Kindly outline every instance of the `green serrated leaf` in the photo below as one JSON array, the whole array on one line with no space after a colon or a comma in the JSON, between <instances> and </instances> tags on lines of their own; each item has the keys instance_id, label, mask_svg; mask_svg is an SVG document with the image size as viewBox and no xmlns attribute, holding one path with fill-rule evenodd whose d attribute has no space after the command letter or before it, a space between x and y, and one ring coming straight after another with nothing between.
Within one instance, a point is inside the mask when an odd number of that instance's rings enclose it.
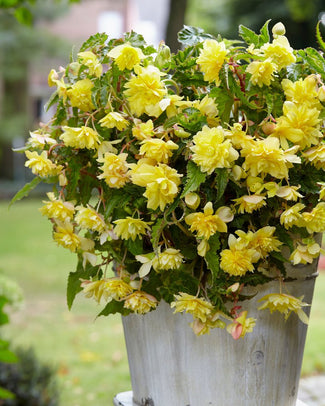
<instances>
[{"instance_id":1,"label":"green serrated leaf","mask_svg":"<svg viewBox=\"0 0 325 406\"><path fill-rule=\"evenodd\" d=\"M205 33L203 29L198 27L195 27L184 25L184 27L178 34L178 41L182 44L189 46L192 46L197 44L205 40L205 39L214 38L212 35Z\"/></svg>"},{"instance_id":2,"label":"green serrated leaf","mask_svg":"<svg viewBox=\"0 0 325 406\"><path fill-rule=\"evenodd\" d=\"M269 36L268 27L270 20L267 20L265 24L263 26L260 31L260 35L256 34L255 32L248 28L242 25L239 26L239 35L243 38L245 42L249 45L253 44L257 47L261 47L265 43L269 42L270 38Z\"/></svg>"},{"instance_id":3,"label":"green serrated leaf","mask_svg":"<svg viewBox=\"0 0 325 406\"><path fill-rule=\"evenodd\" d=\"M124 316L126 316L132 312L128 309L124 308L124 302L121 301L121 302L114 300L110 301L105 307L97 316L98 317L103 316L107 316L111 314L114 314L119 313Z\"/></svg>"},{"instance_id":4,"label":"green serrated leaf","mask_svg":"<svg viewBox=\"0 0 325 406\"><path fill-rule=\"evenodd\" d=\"M124 205L131 198L122 190L114 190L107 200L105 211L105 218L107 218L112 214L113 210L119 207L123 204Z\"/></svg>"},{"instance_id":5,"label":"green serrated leaf","mask_svg":"<svg viewBox=\"0 0 325 406\"><path fill-rule=\"evenodd\" d=\"M267 106L267 112L269 116L272 112L274 107L274 100L273 93L266 93L265 96L265 98Z\"/></svg>"},{"instance_id":6,"label":"green serrated leaf","mask_svg":"<svg viewBox=\"0 0 325 406\"><path fill-rule=\"evenodd\" d=\"M256 110L260 107L254 103L250 102L238 83L235 79L231 73L228 77L228 83L231 93L239 98L242 103L250 109L252 110Z\"/></svg>"},{"instance_id":7,"label":"green serrated leaf","mask_svg":"<svg viewBox=\"0 0 325 406\"><path fill-rule=\"evenodd\" d=\"M316 49L310 47L306 48L306 49L298 51L298 53L308 65L318 73L324 77L325 67L325 61L323 57Z\"/></svg>"},{"instance_id":8,"label":"green serrated leaf","mask_svg":"<svg viewBox=\"0 0 325 406\"><path fill-rule=\"evenodd\" d=\"M46 110L44 111L48 111L52 105L53 106L59 99L58 91L55 91L55 93L54 91L45 105L44 109Z\"/></svg>"},{"instance_id":9,"label":"green serrated leaf","mask_svg":"<svg viewBox=\"0 0 325 406\"><path fill-rule=\"evenodd\" d=\"M139 239L141 238L137 238L133 241L132 239L128 239L126 243L126 245L129 251L135 256L135 255L139 255L143 253L143 241Z\"/></svg>"},{"instance_id":10,"label":"green serrated leaf","mask_svg":"<svg viewBox=\"0 0 325 406\"><path fill-rule=\"evenodd\" d=\"M96 33L96 34L91 36L81 45L80 52L87 51L85 50L93 48L96 46L100 45L104 45L107 39L108 39L108 35L105 33Z\"/></svg>"},{"instance_id":11,"label":"green serrated leaf","mask_svg":"<svg viewBox=\"0 0 325 406\"><path fill-rule=\"evenodd\" d=\"M206 180L206 174L202 172L198 166L192 161L188 161L187 168L187 176L185 186L183 191L181 195L181 199L182 198L187 194L191 192L196 191L202 183Z\"/></svg>"},{"instance_id":12,"label":"green serrated leaf","mask_svg":"<svg viewBox=\"0 0 325 406\"><path fill-rule=\"evenodd\" d=\"M9 209L11 206L11 205L20 200L24 197L28 196L31 190L33 190L41 181L42 183L42 179L38 177L35 177L32 181L26 184L23 188L18 191L12 199L9 205Z\"/></svg>"},{"instance_id":13,"label":"green serrated leaf","mask_svg":"<svg viewBox=\"0 0 325 406\"><path fill-rule=\"evenodd\" d=\"M219 116L220 117L222 122L228 123L232 106L234 101L234 99L232 95L224 89L219 87L214 87L211 91L209 95L212 98L214 98L218 108Z\"/></svg>"},{"instance_id":14,"label":"green serrated leaf","mask_svg":"<svg viewBox=\"0 0 325 406\"><path fill-rule=\"evenodd\" d=\"M217 233L210 237L208 241L210 248L208 252L206 253L205 258L206 263L208 268L211 272L212 276L212 282L214 282L218 276L220 272L219 259L217 252L220 247L220 235L221 234Z\"/></svg>"},{"instance_id":15,"label":"green serrated leaf","mask_svg":"<svg viewBox=\"0 0 325 406\"><path fill-rule=\"evenodd\" d=\"M179 116L179 123L184 129L192 132L195 133L199 131L203 128L203 126L207 124L207 121L206 116L202 115L202 113L198 110L194 108L187 108L183 110L183 114Z\"/></svg>"},{"instance_id":16,"label":"green serrated leaf","mask_svg":"<svg viewBox=\"0 0 325 406\"><path fill-rule=\"evenodd\" d=\"M325 43L322 37L320 30L320 21L318 21L316 28L316 38L319 45L323 52L324 51L325 53Z\"/></svg>"},{"instance_id":17,"label":"green serrated leaf","mask_svg":"<svg viewBox=\"0 0 325 406\"><path fill-rule=\"evenodd\" d=\"M270 40L269 31L268 26L271 20L269 20L271 19L267 20L263 26L260 31L259 40L259 47L260 47L265 44L269 42Z\"/></svg>"},{"instance_id":18,"label":"green serrated leaf","mask_svg":"<svg viewBox=\"0 0 325 406\"><path fill-rule=\"evenodd\" d=\"M283 243L289 247L291 252L294 250L292 235L288 232L281 226L277 226L276 229L276 235L282 243Z\"/></svg>"},{"instance_id":19,"label":"green serrated leaf","mask_svg":"<svg viewBox=\"0 0 325 406\"><path fill-rule=\"evenodd\" d=\"M215 170L216 178L216 184L217 192L216 201L220 201L219 200L224 194L228 181L228 172L226 168L218 168Z\"/></svg>"},{"instance_id":20,"label":"green serrated leaf","mask_svg":"<svg viewBox=\"0 0 325 406\"><path fill-rule=\"evenodd\" d=\"M248 45L253 44L256 46L258 46L259 42L259 35L255 33L255 32L248 28L243 25L239 25L239 34L240 36Z\"/></svg>"},{"instance_id":21,"label":"green serrated leaf","mask_svg":"<svg viewBox=\"0 0 325 406\"><path fill-rule=\"evenodd\" d=\"M132 30L131 32L126 33L124 38L126 43L127 42L130 43L132 46L137 47L145 47L146 45L143 35L139 34Z\"/></svg>"}]
</instances>

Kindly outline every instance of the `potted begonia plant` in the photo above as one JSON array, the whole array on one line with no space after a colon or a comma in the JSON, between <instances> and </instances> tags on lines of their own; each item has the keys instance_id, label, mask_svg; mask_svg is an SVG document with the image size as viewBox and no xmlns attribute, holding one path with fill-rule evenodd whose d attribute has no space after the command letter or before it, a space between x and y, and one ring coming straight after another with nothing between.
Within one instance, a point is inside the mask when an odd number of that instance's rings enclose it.
<instances>
[{"instance_id":1,"label":"potted begonia plant","mask_svg":"<svg viewBox=\"0 0 325 406\"><path fill-rule=\"evenodd\" d=\"M294 51L286 37L283 23L274 24L271 36L267 21L258 34L243 26L239 27L240 41L215 37L198 28L186 27L178 34L184 49L172 55L162 42L157 49L146 44L142 36L131 31L119 39L108 39L106 34L97 34L88 39L67 66L50 72L48 81L55 89L47 108L55 106L53 118L31 134L25 146L26 164L36 177L13 199L18 200L41 181L54 185L39 211L53 222L53 241L78 255L77 269L68 276L68 307L80 291L104 305L99 315L123 314L135 404L158 406L241 405L290 406L295 404L303 349L318 258L321 251L320 233L325 230L325 154L324 131L325 103L325 62L321 53L312 48ZM154 360L155 348L145 356L149 344L158 347L158 361ZM324 45L317 27L320 46ZM174 370L169 362L177 360Z\"/></svg>"}]
</instances>

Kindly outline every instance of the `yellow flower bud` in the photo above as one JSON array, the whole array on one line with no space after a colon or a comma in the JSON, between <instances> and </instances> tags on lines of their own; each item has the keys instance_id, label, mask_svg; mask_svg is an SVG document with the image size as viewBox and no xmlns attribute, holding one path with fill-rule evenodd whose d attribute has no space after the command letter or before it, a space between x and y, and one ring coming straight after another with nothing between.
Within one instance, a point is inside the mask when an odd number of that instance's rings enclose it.
<instances>
[{"instance_id":1,"label":"yellow flower bud","mask_svg":"<svg viewBox=\"0 0 325 406\"><path fill-rule=\"evenodd\" d=\"M158 68L162 69L165 64L170 61L171 57L171 55L170 48L163 43L159 44L158 53L155 59L155 64Z\"/></svg>"},{"instance_id":2,"label":"yellow flower bud","mask_svg":"<svg viewBox=\"0 0 325 406\"><path fill-rule=\"evenodd\" d=\"M181 127L177 125L177 126L174 127L174 133L177 137L182 138L187 138L192 134L186 131Z\"/></svg>"},{"instance_id":3,"label":"yellow flower bud","mask_svg":"<svg viewBox=\"0 0 325 406\"><path fill-rule=\"evenodd\" d=\"M277 38L278 36L285 35L286 31L285 27L282 22L278 22L278 23L274 25L272 29L272 33L274 38Z\"/></svg>"},{"instance_id":4,"label":"yellow flower bud","mask_svg":"<svg viewBox=\"0 0 325 406\"><path fill-rule=\"evenodd\" d=\"M199 206L200 202L200 198L198 194L192 192L185 195L185 202L188 207L194 210Z\"/></svg>"}]
</instances>

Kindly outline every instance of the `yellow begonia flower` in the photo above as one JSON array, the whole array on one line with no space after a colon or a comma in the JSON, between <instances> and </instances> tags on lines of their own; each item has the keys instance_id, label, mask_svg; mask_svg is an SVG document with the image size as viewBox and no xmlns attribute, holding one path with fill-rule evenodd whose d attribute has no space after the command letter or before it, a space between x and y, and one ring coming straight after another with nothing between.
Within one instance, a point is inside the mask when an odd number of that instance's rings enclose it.
<instances>
[{"instance_id":1,"label":"yellow begonia flower","mask_svg":"<svg viewBox=\"0 0 325 406\"><path fill-rule=\"evenodd\" d=\"M150 231L150 226L153 222L146 222L140 219L136 219L128 216L123 219L119 219L114 221L115 226L113 232L120 238L126 240L130 238L134 241L138 236L141 240L143 235L148 231Z\"/></svg>"},{"instance_id":2,"label":"yellow begonia flower","mask_svg":"<svg viewBox=\"0 0 325 406\"><path fill-rule=\"evenodd\" d=\"M290 45L286 37L284 36L279 36L270 43L265 44L260 48L266 58L270 58L276 65L278 71L288 66L296 61L296 58Z\"/></svg>"},{"instance_id":3,"label":"yellow begonia flower","mask_svg":"<svg viewBox=\"0 0 325 406\"><path fill-rule=\"evenodd\" d=\"M142 264L138 271L138 274L140 278L143 278L150 273L153 264L153 260L156 254L153 252L150 253L141 255L137 255L135 256L136 260L140 262Z\"/></svg>"},{"instance_id":4,"label":"yellow begonia flower","mask_svg":"<svg viewBox=\"0 0 325 406\"><path fill-rule=\"evenodd\" d=\"M197 237L203 237L207 240L218 231L219 232L227 232L227 227L226 223L231 222L234 216L230 208L224 206L217 209L216 213L214 214L212 203L209 202L205 205L203 213L192 213L186 216L185 219L186 223L191 226L190 227L191 232L197 232Z\"/></svg>"},{"instance_id":5,"label":"yellow begonia flower","mask_svg":"<svg viewBox=\"0 0 325 406\"><path fill-rule=\"evenodd\" d=\"M297 201L299 197L300 198L305 197L297 191L301 187L299 186L282 186L277 188L276 193L275 191L276 196L280 197L286 200L288 200Z\"/></svg>"},{"instance_id":6,"label":"yellow begonia flower","mask_svg":"<svg viewBox=\"0 0 325 406\"><path fill-rule=\"evenodd\" d=\"M125 119L121 113L115 112L111 112L107 114L98 122L100 123L102 127L111 128L115 128L115 127L120 131L122 131L126 129L129 125L129 121Z\"/></svg>"},{"instance_id":7,"label":"yellow begonia flower","mask_svg":"<svg viewBox=\"0 0 325 406\"><path fill-rule=\"evenodd\" d=\"M42 201L46 204L39 209L42 215L64 222L67 220L71 220L73 217L75 209L72 202L66 202L55 198L54 193L49 192L47 195L50 201Z\"/></svg>"},{"instance_id":8,"label":"yellow begonia flower","mask_svg":"<svg viewBox=\"0 0 325 406\"><path fill-rule=\"evenodd\" d=\"M280 187L276 182L268 182L264 184L264 188L265 188L267 192L267 196L270 198L275 196Z\"/></svg>"},{"instance_id":9,"label":"yellow begonia flower","mask_svg":"<svg viewBox=\"0 0 325 406\"><path fill-rule=\"evenodd\" d=\"M148 293L140 291L136 291L130 295L126 298L124 303L124 307L131 310L135 313L142 314L148 313L150 310L155 309L158 303L157 299L153 296L148 294Z\"/></svg>"},{"instance_id":10,"label":"yellow begonia flower","mask_svg":"<svg viewBox=\"0 0 325 406\"><path fill-rule=\"evenodd\" d=\"M92 101L91 97L92 93L92 89L94 85L90 79L82 79L84 80L77 81L71 88L67 90L67 95L70 101L72 107L76 107L83 111L89 111L95 108Z\"/></svg>"},{"instance_id":11,"label":"yellow begonia flower","mask_svg":"<svg viewBox=\"0 0 325 406\"><path fill-rule=\"evenodd\" d=\"M141 142L140 153L146 157L151 158L159 162L167 164L169 160L173 153L173 151L178 149L178 145L173 142L174 141L168 140L167 142L161 139L155 138L147 138Z\"/></svg>"},{"instance_id":12,"label":"yellow begonia flower","mask_svg":"<svg viewBox=\"0 0 325 406\"><path fill-rule=\"evenodd\" d=\"M212 39L208 39L203 42L203 48L200 52L197 62L200 68L204 75L204 79L209 82L215 82L216 86L220 85L219 73L223 65L226 60L226 56L228 51L224 42L219 42Z\"/></svg>"},{"instance_id":13,"label":"yellow begonia flower","mask_svg":"<svg viewBox=\"0 0 325 406\"><path fill-rule=\"evenodd\" d=\"M266 226L254 232L250 231L246 233L241 230L237 230L236 233L239 238L237 241L238 244L243 243L247 248L251 248L258 252L261 258L266 258L269 254L271 252L275 251L279 252L280 250L279 248L282 244L282 242L278 240L278 238L273 235L277 228L269 226Z\"/></svg>"},{"instance_id":14,"label":"yellow begonia flower","mask_svg":"<svg viewBox=\"0 0 325 406\"><path fill-rule=\"evenodd\" d=\"M106 153L110 153L117 154L118 152L118 150L113 145L121 142L120 140L116 140L114 141L102 141L97 150L97 154L98 158L103 158L105 154Z\"/></svg>"},{"instance_id":15,"label":"yellow begonia flower","mask_svg":"<svg viewBox=\"0 0 325 406\"><path fill-rule=\"evenodd\" d=\"M120 188L124 186L129 180L128 170L128 166L126 161L127 153L121 153L118 155L112 153L106 152L102 158L98 158L97 161L103 164L100 168L103 172L102 174L98 176L98 179L104 179L107 184L112 188Z\"/></svg>"},{"instance_id":16,"label":"yellow begonia flower","mask_svg":"<svg viewBox=\"0 0 325 406\"><path fill-rule=\"evenodd\" d=\"M140 163L137 165L133 165L130 173L131 179L134 184L142 187L146 187L146 191L143 195L148 199L147 207L155 210L159 207L162 211L168 203L172 203L178 192L178 187L180 183L180 178L182 175L178 174L176 170L164 164L159 164L155 166L145 163Z\"/></svg>"},{"instance_id":17,"label":"yellow begonia flower","mask_svg":"<svg viewBox=\"0 0 325 406\"><path fill-rule=\"evenodd\" d=\"M90 207L77 206L76 208L78 211L75 217L76 222L81 228L93 231L100 233L107 231L108 227L102 215L100 214L94 209Z\"/></svg>"},{"instance_id":18,"label":"yellow begonia flower","mask_svg":"<svg viewBox=\"0 0 325 406\"><path fill-rule=\"evenodd\" d=\"M162 111L166 111L167 117L169 118L175 116L178 112L178 108L180 105L181 100L182 102L183 97L176 95L168 95L158 103Z\"/></svg>"},{"instance_id":19,"label":"yellow begonia flower","mask_svg":"<svg viewBox=\"0 0 325 406\"><path fill-rule=\"evenodd\" d=\"M313 147L302 153L302 155L304 158L318 169L325 169L325 144L322 144L315 147Z\"/></svg>"},{"instance_id":20,"label":"yellow begonia flower","mask_svg":"<svg viewBox=\"0 0 325 406\"><path fill-rule=\"evenodd\" d=\"M291 207L290 207L284 211L283 212L280 217L280 223L287 229L293 227L291 226L296 226L300 227L304 226L304 220L302 215L301 212L305 207L305 205L301 203L298 203Z\"/></svg>"},{"instance_id":21,"label":"yellow begonia flower","mask_svg":"<svg viewBox=\"0 0 325 406\"><path fill-rule=\"evenodd\" d=\"M197 251L199 256L204 257L209 250L210 248L210 246L207 240L203 238L200 242L198 246L197 247Z\"/></svg>"},{"instance_id":22,"label":"yellow begonia flower","mask_svg":"<svg viewBox=\"0 0 325 406\"><path fill-rule=\"evenodd\" d=\"M141 122L140 120L136 119L134 121L135 125L132 129L132 133L134 137L140 141L142 141L146 139L154 136L154 128L153 123L151 119L146 122Z\"/></svg>"},{"instance_id":23,"label":"yellow begonia flower","mask_svg":"<svg viewBox=\"0 0 325 406\"><path fill-rule=\"evenodd\" d=\"M92 251L94 247L94 241L88 239L80 236L74 233L74 226L69 222L67 221L63 223L58 221L53 234L53 238L56 242L59 245L70 250L71 252L75 252L79 250L88 251Z\"/></svg>"},{"instance_id":24,"label":"yellow begonia flower","mask_svg":"<svg viewBox=\"0 0 325 406\"><path fill-rule=\"evenodd\" d=\"M199 319L194 319L194 320L190 325L192 328L194 333L198 336L200 336L204 334L209 334L211 328L220 328L222 329L226 327L226 323L222 320L221 321L220 317L227 317L224 313L220 312L215 312L208 316L206 322L203 322Z\"/></svg>"},{"instance_id":25,"label":"yellow begonia flower","mask_svg":"<svg viewBox=\"0 0 325 406\"><path fill-rule=\"evenodd\" d=\"M274 79L273 75L276 71L277 67L272 61L273 60L269 58L264 61L254 61L249 64L246 71L251 74L250 80L252 84L256 86L263 87L264 85L269 86Z\"/></svg>"},{"instance_id":26,"label":"yellow begonia flower","mask_svg":"<svg viewBox=\"0 0 325 406\"><path fill-rule=\"evenodd\" d=\"M55 86L58 80L59 80L59 76L55 69L51 69L48 76L48 86L50 87Z\"/></svg>"},{"instance_id":27,"label":"yellow begonia flower","mask_svg":"<svg viewBox=\"0 0 325 406\"><path fill-rule=\"evenodd\" d=\"M225 130L225 135L227 139L230 139L233 146L238 149L241 149L245 147L248 148L253 143L254 139L253 137L249 135L244 131L242 129L242 125L236 122L230 130Z\"/></svg>"},{"instance_id":28,"label":"yellow begonia flower","mask_svg":"<svg viewBox=\"0 0 325 406\"><path fill-rule=\"evenodd\" d=\"M154 257L152 264L153 268L157 271L164 270L172 270L180 268L183 262L184 257L183 256L180 252L180 250L172 248L168 248L163 251L164 252L160 252L157 254L159 255Z\"/></svg>"},{"instance_id":29,"label":"yellow begonia flower","mask_svg":"<svg viewBox=\"0 0 325 406\"><path fill-rule=\"evenodd\" d=\"M137 75L131 78L125 85L126 90L123 92L127 98L130 105L131 112L139 117L144 113L151 115L158 116L162 110L159 107L159 103L167 93L167 90L164 84L161 80L162 73L155 66L150 65L147 67L137 69Z\"/></svg>"},{"instance_id":30,"label":"yellow begonia flower","mask_svg":"<svg viewBox=\"0 0 325 406\"><path fill-rule=\"evenodd\" d=\"M46 145L54 145L58 142L55 139L51 138L51 135L46 133L42 133L41 130L37 130L39 131L29 132L30 136L27 141L29 145L33 148L38 149L44 149L45 144Z\"/></svg>"},{"instance_id":31,"label":"yellow begonia flower","mask_svg":"<svg viewBox=\"0 0 325 406\"><path fill-rule=\"evenodd\" d=\"M309 233L313 233L316 232L316 233L325 231L325 202L322 202L317 204L317 206L313 208L311 212L303 212L302 215L304 223L304 225Z\"/></svg>"},{"instance_id":32,"label":"yellow begonia flower","mask_svg":"<svg viewBox=\"0 0 325 406\"><path fill-rule=\"evenodd\" d=\"M217 116L218 114L218 110L217 105L215 99L211 98L207 95L201 100L195 100L193 103L193 107L199 110L203 115L207 117L207 122L211 127L213 126L217 126L220 120Z\"/></svg>"},{"instance_id":33,"label":"yellow begonia flower","mask_svg":"<svg viewBox=\"0 0 325 406\"><path fill-rule=\"evenodd\" d=\"M236 182L247 177L247 173L244 171L242 167L238 165L234 165L231 169L230 175Z\"/></svg>"},{"instance_id":34,"label":"yellow begonia flower","mask_svg":"<svg viewBox=\"0 0 325 406\"><path fill-rule=\"evenodd\" d=\"M213 305L205 299L181 292L177 295L175 295L175 301L170 304L171 308L175 308L174 313L178 313L183 312L190 313L195 318L200 320L205 323L208 317L212 313L213 309Z\"/></svg>"},{"instance_id":35,"label":"yellow begonia flower","mask_svg":"<svg viewBox=\"0 0 325 406\"><path fill-rule=\"evenodd\" d=\"M86 52L80 52L78 53L78 57L80 60L81 64L85 65L88 67L90 76L91 75L95 75L96 77L100 77L102 73L103 69L103 68L99 61L97 57L93 52L89 51L84 51Z\"/></svg>"},{"instance_id":36,"label":"yellow begonia flower","mask_svg":"<svg viewBox=\"0 0 325 406\"><path fill-rule=\"evenodd\" d=\"M247 317L247 311L243 311L234 319L233 323L232 323L227 326L227 330L232 336L235 340L242 338L246 335L246 333L252 332L254 327L256 323L256 319L249 317Z\"/></svg>"},{"instance_id":37,"label":"yellow begonia flower","mask_svg":"<svg viewBox=\"0 0 325 406\"><path fill-rule=\"evenodd\" d=\"M297 246L290 256L289 259L293 264L293 265L302 264L312 263L315 258L318 258L322 250L319 244L315 242L316 241L312 238L308 238L310 239L303 239L301 244L298 242Z\"/></svg>"},{"instance_id":38,"label":"yellow begonia flower","mask_svg":"<svg viewBox=\"0 0 325 406\"><path fill-rule=\"evenodd\" d=\"M319 99L318 96L317 79L316 75L310 75L304 79L300 78L298 81L294 82L288 79L283 79L281 83L283 89L286 97L286 101L291 101L297 104L302 104L306 105L310 107L320 107Z\"/></svg>"},{"instance_id":39,"label":"yellow begonia flower","mask_svg":"<svg viewBox=\"0 0 325 406\"><path fill-rule=\"evenodd\" d=\"M63 126L64 133L59 137L65 144L65 145L73 148L77 148L84 149L82 148L91 149L97 149L100 144L100 139L99 135L96 131L89 127L84 126L78 127L73 127Z\"/></svg>"},{"instance_id":40,"label":"yellow begonia flower","mask_svg":"<svg viewBox=\"0 0 325 406\"><path fill-rule=\"evenodd\" d=\"M325 200L325 183L323 182L318 182L317 185L318 183L318 187L319 185L321 189L320 188L319 195L319 200Z\"/></svg>"},{"instance_id":41,"label":"yellow begonia flower","mask_svg":"<svg viewBox=\"0 0 325 406\"><path fill-rule=\"evenodd\" d=\"M194 145L190 148L194 154L193 153L192 159L200 168L204 172L210 174L217 168L230 168L239 155L237 151L233 148L230 140L225 140L225 133L222 127L210 128L208 126L204 126L202 130L197 133L193 138Z\"/></svg>"},{"instance_id":42,"label":"yellow begonia flower","mask_svg":"<svg viewBox=\"0 0 325 406\"><path fill-rule=\"evenodd\" d=\"M302 149L318 144L323 135L319 129L320 120L319 117L320 111L316 108L311 108L305 103L296 104L290 101L286 101L283 105L283 111L284 115L278 118L275 129L271 135L279 138L283 147L287 148L288 144L286 140L288 140L297 145Z\"/></svg>"},{"instance_id":43,"label":"yellow begonia flower","mask_svg":"<svg viewBox=\"0 0 325 406\"><path fill-rule=\"evenodd\" d=\"M56 176L60 173L63 168L61 165L57 165L47 158L47 151L42 151L40 155L35 151L31 151L27 150L25 154L28 159L25 163L25 166L30 168L33 174L37 175L41 177L47 177Z\"/></svg>"},{"instance_id":44,"label":"yellow begonia flower","mask_svg":"<svg viewBox=\"0 0 325 406\"><path fill-rule=\"evenodd\" d=\"M257 262L260 258L260 253L252 248L248 248L246 243L239 239L237 240L234 235L231 234L228 239L228 243L229 249L224 249L221 253L221 257L220 266L222 270L231 275L238 276L242 276L249 272L254 272L254 267L253 263Z\"/></svg>"},{"instance_id":45,"label":"yellow begonia flower","mask_svg":"<svg viewBox=\"0 0 325 406\"><path fill-rule=\"evenodd\" d=\"M123 71L126 69L130 70L140 63L141 60L145 58L145 56L140 48L134 47L126 42L125 44L119 45L113 48L108 54L108 56L114 59L119 69Z\"/></svg>"},{"instance_id":46,"label":"yellow begonia flower","mask_svg":"<svg viewBox=\"0 0 325 406\"><path fill-rule=\"evenodd\" d=\"M272 314L274 311L278 311L284 314L286 321L290 315L292 311L295 312L303 323L308 324L308 319L307 315L303 312L302 307L309 306L307 303L302 302L303 296L299 299L287 294L281 294L283 293L278 294L274 293L275 294L269 294L258 300L260 301L258 302L265 301L258 309L259 310L269 309Z\"/></svg>"},{"instance_id":47,"label":"yellow begonia flower","mask_svg":"<svg viewBox=\"0 0 325 406\"><path fill-rule=\"evenodd\" d=\"M264 189L264 182L262 178L255 176L248 176L246 180L246 183L249 190L254 193L261 193Z\"/></svg>"},{"instance_id":48,"label":"yellow begonia flower","mask_svg":"<svg viewBox=\"0 0 325 406\"><path fill-rule=\"evenodd\" d=\"M53 69L52 69L49 74L48 77L48 85L51 87L56 85L58 94L61 98L62 96L65 102L66 101L67 95L67 88L63 78L59 79L59 76L57 72Z\"/></svg>"},{"instance_id":49,"label":"yellow begonia flower","mask_svg":"<svg viewBox=\"0 0 325 406\"><path fill-rule=\"evenodd\" d=\"M120 300L124 298L133 292L133 288L129 284L122 280L118 278L109 278L96 281L82 280L81 287L83 288L83 292L87 298L94 297L99 304L103 297L105 301L111 301L112 299L116 300Z\"/></svg>"},{"instance_id":50,"label":"yellow begonia flower","mask_svg":"<svg viewBox=\"0 0 325 406\"><path fill-rule=\"evenodd\" d=\"M253 194L255 195L245 195L238 198L232 200L235 202L235 206L239 205L238 209L238 213L242 214L246 212L247 213L251 213L256 210L258 210L262 207L266 205L265 201L266 197L265 196L257 195Z\"/></svg>"},{"instance_id":51,"label":"yellow begonia flower","mask_svg":"<svg viewBox=\"0 0 325 406\"><path fill-rule=\"evenodd\" d=\"M274 177L279 179L288 178L288 169L292 167L294 163L300 163L301 159L293 153L297 150L293 148L286 151L280 148L280 143L278 139L274 137L269 137L265 139L254 141L254 143L249 145L249 147L244 147L240 154L245 157L245 161L242 166L244 170L249 171L251 176L255 177L259 175L265 176L269 174Z\"/></svg>"}]
</instances>

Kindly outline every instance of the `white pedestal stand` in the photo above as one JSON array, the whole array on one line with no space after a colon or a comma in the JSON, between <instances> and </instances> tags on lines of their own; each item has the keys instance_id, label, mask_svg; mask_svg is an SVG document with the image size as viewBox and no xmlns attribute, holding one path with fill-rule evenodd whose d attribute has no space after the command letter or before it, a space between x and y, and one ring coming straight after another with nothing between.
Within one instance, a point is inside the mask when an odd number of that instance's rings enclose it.
<instances>
[{"instance_id":1,"label":"white pedestal stand","mask_svg":"<svg viewBox=\"0 0 325 406\"><path fill-rule=\"evenodd\" d=\"M132 391L127 391L129 392L122 392L115 396L114 401L114 406L135 406L132 401ZM309 406L299 400L297 400L296 406Z\"/></svg>"}]
</instances>

